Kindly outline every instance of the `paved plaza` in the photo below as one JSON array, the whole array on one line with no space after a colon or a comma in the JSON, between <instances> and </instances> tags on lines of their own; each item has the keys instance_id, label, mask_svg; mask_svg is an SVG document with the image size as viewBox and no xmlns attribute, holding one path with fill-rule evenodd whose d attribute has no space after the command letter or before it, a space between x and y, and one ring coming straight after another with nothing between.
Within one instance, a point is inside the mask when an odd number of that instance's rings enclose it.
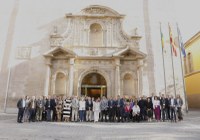
<instances>
[{"instance_id":1,"label":"paved plaza","mask_svg":"<svg viewBox=\"0 0 200 140\"><path fill-rule=\"evenodd\" d=\"M176 139L183 140L189 140L193 139L200 140L200 110L192 110L188 114L184 115L184 121L175 123L167 122L155 122L147 123L149 122L135 123L75 123L53 122L46 122L24 123L20 124L16 123L16 115L10 114L0 114L0 140L130 140L134 139L151 140L160 140L158 139L172 140Z\"/></svg>"}]
</instances>

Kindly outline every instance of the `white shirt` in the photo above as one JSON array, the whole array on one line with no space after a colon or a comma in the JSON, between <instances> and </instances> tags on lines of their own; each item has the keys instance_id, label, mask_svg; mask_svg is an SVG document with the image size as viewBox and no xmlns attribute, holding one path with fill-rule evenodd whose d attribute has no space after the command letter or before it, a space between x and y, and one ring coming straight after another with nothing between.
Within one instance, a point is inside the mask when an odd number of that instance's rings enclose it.
<instances>
[{"instance_id":1,"label":"white shirt","mask_svg":"<svg viewBox=\"0 0 200 140\"><path fill-rule=\"evenodd\" d=\"M26 102L23 98L22 101L22 107L25 108Z\"/></svg>"},{"instance_id":2,"label":"white shirt","mask_svg":"<svg viewBox=\"0 0 200 140\"><path fill-rule=\"evenodd\" d=\"M93 111L99 111L100 113L100 102L93 102Z\"/></svg>"},{"instance_id":3,"label":"white shirt","mask_svg":"<svg viewBox=\"0 0 200 140\"><path fill-rule=\"evenodd\" d=\"M153 107L154 109L159 106L160 108L160 101L158 100L154 100L153 105Z\"/></svg>"},{"instance_id":4,"label":"white shirt","mask_svg":"<svg viewBox=\"0 0 200 140\"><path fill-rule=\"evenodd\" d=\"M137 114L140 113L140 107L138 105L134 105L132 109L133 114Z\"/></svg>"},{"instance_id":5,"label":"white shirt","mask_svg":"<svg viewBox=\"0 0 200 140\"><path fill-rule=\"evenodd\" d=\"M79 100L79 110L85 110L85 106L86 102L81 100L80 102Z\"/></svg>"}]
</instances>

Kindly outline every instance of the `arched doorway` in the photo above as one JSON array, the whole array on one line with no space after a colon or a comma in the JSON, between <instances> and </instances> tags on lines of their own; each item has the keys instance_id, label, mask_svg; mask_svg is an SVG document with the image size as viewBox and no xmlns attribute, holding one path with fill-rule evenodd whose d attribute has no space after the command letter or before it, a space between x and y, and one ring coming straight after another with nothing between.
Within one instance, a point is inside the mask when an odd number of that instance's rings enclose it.
<instances>
[{"instance_id":1,"label":"arched doorway","mask_svg":"<svg viewBox=\"0 0 200 140\"><path fill-rule=\"evenodd\" d=\"M87 74L83 79L81 85L81 95L86 96L88 96L96 98L104 96L107 96L107 86L105 78L100 74L98 73L89 73L91 74Z\"/></svg>"}]
</instances>

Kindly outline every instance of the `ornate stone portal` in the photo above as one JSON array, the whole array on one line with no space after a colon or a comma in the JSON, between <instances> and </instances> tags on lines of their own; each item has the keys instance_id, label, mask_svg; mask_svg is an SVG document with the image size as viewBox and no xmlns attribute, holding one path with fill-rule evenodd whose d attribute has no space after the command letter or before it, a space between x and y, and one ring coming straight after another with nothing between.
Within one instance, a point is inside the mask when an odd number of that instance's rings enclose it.
<instances>
[{"instance_id":1,"label":"ornate stone portal","mask_svg":"<svg viewBox=\"0 0 200 140\"><path fill-rule=\"evenodd\" d=\"M70 14L66 14L66 18L65 22L66 28L63 28L61 32L56 32L60 25L56 25L56 29L50 36L50 41L51 49L43 55L46 59L47 70L46 77L46 84L45 95L52 94L72 96L73 95L89 95L95 97L105 95L109 97L118 95L125 96L137 96L142 95L142 74L143 61L146 55L139 50L139 40L142 38L136 34L132 36L125 34L122 28L122 23L124 16L113 10L107 7L97 5L93 5L84 9L76 15Z\"/></svg>"}]
</instances>

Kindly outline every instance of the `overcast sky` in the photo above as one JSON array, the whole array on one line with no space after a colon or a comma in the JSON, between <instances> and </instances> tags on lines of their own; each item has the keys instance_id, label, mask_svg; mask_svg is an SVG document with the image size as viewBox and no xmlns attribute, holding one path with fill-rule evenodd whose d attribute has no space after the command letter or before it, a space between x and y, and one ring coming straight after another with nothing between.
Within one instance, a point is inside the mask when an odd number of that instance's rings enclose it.
<instances>
[{"instance_id":1,"label":"overcast sky","mask_svg":"<svg viewBox=\"0 0 200 140\"><path fill-rule=\"evenodd\" d=\"M142 0L0 0L0 61L2 57L4 49L7 35L8 35L8 29L9 23L13 9L16 5L16 1L19 1L19 4L17 12L16 20L14 24L15 27L13 33L14 33L12 43L12 57L10 61L11 64L15 64L14 52L17 47L22 46L26 46L38 41L42 39L46 34L45 28L50 23L60 18L64 17L65 13L71 13L76 14L82 9L90 5L98 4L106 6L111 8L115 10L121 14L126 14L123 24L124 29L129 35L133 29L137 27L140 35L143 36L141 43L141 48L144 52L146 49L144 34L144 22L142 10L143 6ZM195 34L200 31L200 20L199 16L200 10L200 0L149 0L149 9L151 30L152 42L153 49L155 56L155 68L156 73L163 71L161 57L162 59L161 50L159 22L163 23L162 24L162 28L165 40L166 46L170 46L167 43L169 39L168 22L172 25L174 36L177 36L176 29L176 23L178 23L182 34L183 41L185 42ZM161 82L162 80L158 74L156 77L157 83ZM180 74L180 64L177 70L177 74L181 75ZM170 61L167 61L166 67L171 66ZM169 54L166 54L166 58L170 60ZM171 76L171 72L168 72L167 75ZM162 84L159 88L163 88ZM174 60L178 63L179 65L178 60ZM161 72L161 77L163 76Z\"/></svg>"}]
</instances>

